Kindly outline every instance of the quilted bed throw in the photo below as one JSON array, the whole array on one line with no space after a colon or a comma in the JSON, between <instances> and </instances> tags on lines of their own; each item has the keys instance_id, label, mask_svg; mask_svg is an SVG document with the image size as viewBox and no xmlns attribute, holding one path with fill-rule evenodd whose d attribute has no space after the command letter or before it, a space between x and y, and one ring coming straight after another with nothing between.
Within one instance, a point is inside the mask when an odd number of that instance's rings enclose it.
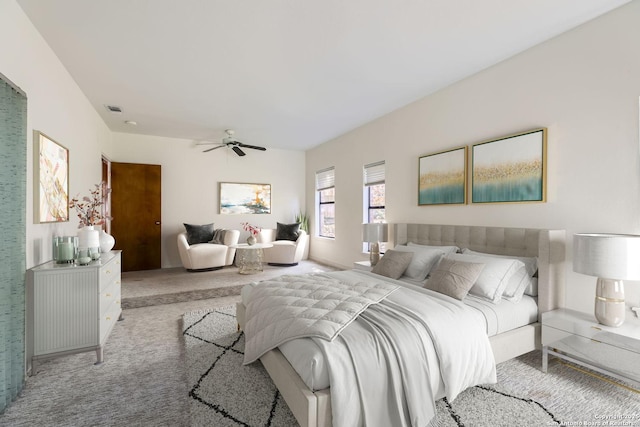
<instances>
[{"instance_id":1,"label":"quilted bed throw","mask_svg":"<svg viewBox=\"0 0 640 427\"><path fill-rule=\"evenodd\" d=\"M378 303L400 287L397 285L368 278L366 282L359 280L345 282L326 274L308 274L283 276L270 280L263 281L253 288L246 312L244 365L252 363L268 351L290 340L305 337L312 337L331 341L348 325L371 304Z\"/></svg>"}]
</instances>

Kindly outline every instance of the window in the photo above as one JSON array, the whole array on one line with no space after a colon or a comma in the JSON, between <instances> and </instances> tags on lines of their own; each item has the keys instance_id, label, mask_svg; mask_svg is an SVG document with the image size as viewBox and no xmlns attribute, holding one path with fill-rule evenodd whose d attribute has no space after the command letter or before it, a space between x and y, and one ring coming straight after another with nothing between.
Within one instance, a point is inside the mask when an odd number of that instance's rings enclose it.
<instances>
[{"instance_id":1,"label":"window","mask_svg":"<svg viewBox=\"0 0 640 427\"><path fill-rule=\"evenodd\" d=\"M368 223L376 223L385 222L385 162L382 161L364 166L364 213L363 222ZM384 252L385 243L380 242L380 252ZM369 251L368 243L365 243L364 251Z\"/></svg>"},{"instance_id":2,"label":"window","mask_svg":"<svg viewBox=\"0 0 640 427\"><path fill-rule=\"evenodd\" d=\"M318 235L324 237L335 238L335 176L334 171L336 170L332 167L327 169L316 172L316 183L318 210Z\"/></svg>"}]
</instances>

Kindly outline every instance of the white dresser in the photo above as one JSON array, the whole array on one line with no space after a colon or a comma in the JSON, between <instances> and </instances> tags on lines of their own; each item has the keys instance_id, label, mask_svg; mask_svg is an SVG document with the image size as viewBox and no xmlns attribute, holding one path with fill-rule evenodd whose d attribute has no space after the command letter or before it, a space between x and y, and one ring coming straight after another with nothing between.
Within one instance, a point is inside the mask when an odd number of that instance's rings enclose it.
<instances>
[{"instance_id":1,"label":"white dresser","mask_svg":"<svg viewBox=\"0 0 640 427\"><path fill-rule=\"evenodd\" d=\"M36 374L36 362L40 359L96 350L97 364L104 362L103 350L108 337L115 323L121 317L121 250L101 254L101 258L85 266L58 264L52 261L37 266L27 271L27 359L31 364L31 373Z\"/></svg>"}]
</instances>

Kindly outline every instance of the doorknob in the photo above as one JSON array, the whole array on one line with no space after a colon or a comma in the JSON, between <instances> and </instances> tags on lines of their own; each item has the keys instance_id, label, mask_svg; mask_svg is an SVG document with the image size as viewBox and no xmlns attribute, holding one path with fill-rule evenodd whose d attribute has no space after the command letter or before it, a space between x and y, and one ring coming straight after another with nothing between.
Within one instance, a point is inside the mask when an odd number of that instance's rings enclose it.
<instances>
[{"instance_id":1,"label":"doorknob","mask_svg":"<svg viewBox=\"0 0 640 427\"><path fill-rule=\"evenodd\" d=\"M155 221L155 225L159 225L162 223L159 221Z\"/></svg>"}]
</instances>

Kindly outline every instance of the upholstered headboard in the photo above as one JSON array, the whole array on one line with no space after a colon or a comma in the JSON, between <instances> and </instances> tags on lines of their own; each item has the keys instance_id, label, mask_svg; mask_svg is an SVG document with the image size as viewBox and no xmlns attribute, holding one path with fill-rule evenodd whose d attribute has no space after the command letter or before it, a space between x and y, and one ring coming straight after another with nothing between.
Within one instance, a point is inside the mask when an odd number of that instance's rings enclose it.
<instances>
[{"instance_id":1,"label":"upholstered headboard","mask_svg":"<svg viewBox=\"0 0 640 427\"><path fill-rule=\"evenodd\" d=\"M527 256L538 258L538 304L540 313L564 306L565 236L565 230L470 226L398 223L393 225L393 232L392 241L394 246L410 242L428 245L452 245L477 251L502 255Z\"/></svg>"}]
</instances>

